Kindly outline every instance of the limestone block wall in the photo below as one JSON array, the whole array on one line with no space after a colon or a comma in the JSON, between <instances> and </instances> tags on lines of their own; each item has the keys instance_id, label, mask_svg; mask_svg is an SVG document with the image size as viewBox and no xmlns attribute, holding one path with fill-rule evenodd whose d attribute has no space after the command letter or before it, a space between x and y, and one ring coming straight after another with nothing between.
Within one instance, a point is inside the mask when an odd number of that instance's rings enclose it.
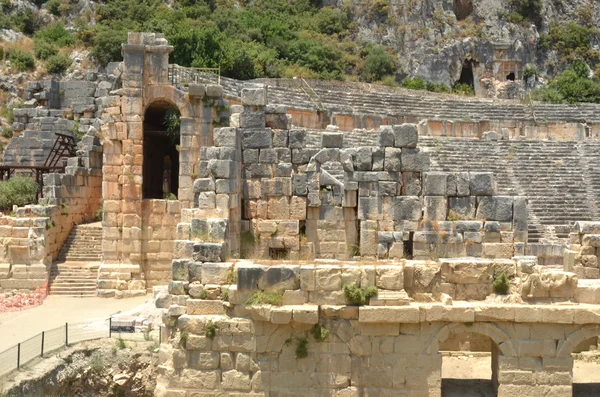
<instances>
[{"instance_id":1,"label":"limestone block wall","mask_svg":"<svg viewBox=\"0 0 600 397\"><path fill-rule=\"evenodd\" d=\"M102 186L103 206L103 263L100 267L98 287L100 295L109 296L125 290L143 290L154 285L167 282L171 258L192 257L193 245L190 234L190 226L193 219L204 219L209 216L194 204L194 181L203 172L200 165L201 147L213 146L212 126L229 117L228 103L222 100L222 87L214 85L190 84L187 93L172 86L168 79L168 55L173 49L161 35L146 33L129 33L128 43L123 44L122 87L111 95L104 98L102 116L104 123L101 130L104 148L104 161ZM179 175L179 187L176 201L144 199L142 195L144 151L144 137L143 122L146 109L155 101L167 102L178 108L180 116ZM230 216L228 211L218 217L227 220Z\"/></svg>"},{"instance_id":2,"label":"limestone block wall","mask_svg":"<svg viewBox=\"0 0 600 397\"><path fill-rule=\"evenodd\" d=\"M564 267L566 271L572 271L576 273L580 279L600 279L600 222L576 222L571 233L571 243L570 250L565 252L564 261Z\"/></svg>"},{"instance_id":3,"label":"limestone block wall","mask_svg":"<svg viewBox=\"0 0 600 397\"><path fill-rule=\"evenodd\" d=\"M199 179L195 181L195 204L204 210L211 209L227 196L237 202L228 204L230 209L241 207L241 233L250 235L256 248L240 247L243 255L253 250L253 255L293 258L312 256L323 258L345 259L355 256L387 258L411 257L418 259L470 256L494 258L510 258L514 255L523 255L527 234L527 200L521 197L495 196L496 186L491 172L429 172L429 156L418 148L418 127L414 123L379 128L376 144L369 146L345 147L343 134L334 126L319 134L317 144L305 129L292 128L284 107L266 104L266 89L244 88L242 92L242 105L232 106L231 126L215 130L214 147L202 148ZM229 216L229 250L234 256L241 252L237 248L239 238L231 223L237 217ZM235 179L241 170L241 179Z\"/></svg>"},{"instance_id":4,"label":"limestone block wall","mask_svg":"<svg viewBox=\"0 0 600 397\"><path fill-rule=\"evenodd\" d=\"M480 302L456 302L452 304L404 302L386 306L350 306L340 290L343 284L353 282L361 286L376 285L383 300L386 292L423 286L436 277L427 274L428 263L421 261L354 266L348 264L318 263L255 264L248 262L211 263L177 260L173 264L173 278L168 293L157 296L157 306L163 308L166 328L160 354L157 395L263 395L306 395L333 394L341 396L380 395L441 396L441 350L470 334L484 349L491 348L493 380L498 396L523 395L570 395L572 380L572 359L570 355L581 342L600 334L600 318L595 307L587 305L555 306L539 304L522 305ZM531 262L469 260L443 260L441 266L441 277L446 283L467 284L481 279L481 284L490 282L487 276L498 270L519 272ZM280 306L247 303L249 297L258 291L271 292L283 290ZM320 339L313 337L315 324L325 329L327 335Z\"/></svg>"}]
</instances>

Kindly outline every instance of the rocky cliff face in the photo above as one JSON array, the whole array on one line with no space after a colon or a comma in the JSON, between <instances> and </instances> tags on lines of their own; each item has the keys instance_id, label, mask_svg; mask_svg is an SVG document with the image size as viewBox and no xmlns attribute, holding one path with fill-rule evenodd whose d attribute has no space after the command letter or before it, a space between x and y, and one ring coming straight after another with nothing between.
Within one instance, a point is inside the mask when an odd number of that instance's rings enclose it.
<instances>
[{"instance_id":1,"label":"rocky cliff face","mask_svg":"<svg viewBox=\"0 0 600 397\"><path fill-rule=\"evenodd\" d=\"M563 23L578 22L584 17L595 26L600 19L600 9L591 0L525 0L520 2L533 6L538 3L536 23L525 20L513 23L516 0L323 0L324 5L350 10L358 29L357 40L372 41L395 48L398 54L398 72L400 76L420 77L425 80L452 85L459 81L465 65L471 67L476 78L490 78L500 74L502 63L515 62L522 67L527 64L537 64L542 74L556 72L548 69L547 65L556 63L557 55L551 51L541 55L538 50L540 34L548 33L549 27L553 22ZM474 87L478 92L478 81ZM480 90L487 88L480 86Z\"/></svg>"}]
</instances>

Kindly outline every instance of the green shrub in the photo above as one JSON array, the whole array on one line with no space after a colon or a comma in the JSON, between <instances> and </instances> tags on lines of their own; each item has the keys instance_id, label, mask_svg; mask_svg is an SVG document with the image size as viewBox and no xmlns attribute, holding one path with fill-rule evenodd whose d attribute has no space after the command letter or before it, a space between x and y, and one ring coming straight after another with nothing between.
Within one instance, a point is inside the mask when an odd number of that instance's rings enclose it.
<instances>
[{"instance_id":1,"label":"green shrub","mask_svg":"<svg viewBox=\"0 0 600 397\"><path fill-rule=\"evenodd\" d=\"M376 287L372 286L365 288L360 288L354 283L350 284L346 284L343 288L345 296L349 303L353 305L363 305L371 298L377 296L378 292Z\"/></svg>"},{"instance_id":2,"label":"green shrub","mask_svg":"<svg viewBox=\"0 0 600 397\"><path fill-rule=\"evenodd\" d=\"M329 330L325 328L320 326L319 324L315 324L312 329L311 332L315 340L319 342L323 342L328 336L330 332Z\"/></svg>"},{"instance_id":3,"label":"green shrub","mask_svg":"<svg viewBox=\"0 0 600 397\"><path fill-rule=\"evenodd\" d=\"M38 185L32 178L26 177L16 176L6 181L0 181L0 210L10 210L13 205L21 206L34 203L35 201L38 190Z\"/></svg>"},{"instance_id":4,"label":"green shrub","mask_svg":"<svg viewBox=\"0 0 600 397\"><path fill-rule=\"evenodd\" d=\"M1 8L3 13L5 14L9 14L13 9L12 1L10 0L0 0L0 8Z\"/></svg>"},{"instance_id":5,"label":"green shrub","mask_svg":"<svg viewBox=\"0 0 600 397\"><path fill-rule=\"evenodd\" d=\"M101 207L97 210L96 215L96 221L102 221L103 219L103 208Z\"/></svg>"},{"instance_id":6,"label":"green shrub","mask_svg":"<svg viewBox=\"0 0 600 397\"><path fill-rule=\"evenodd\" d=\"M468 96L474 96L474 90L472 86L466 83L458 83L453 87L452 92L459 95Z\"/></svg>"},{"instance_id":7,"label":"green shrub","mask_svg":"<svg viewBox=\"0 0 600 397\"><path fill-rule=\"evenodd\" d=\"M382 47L376 46L371 49L364 63L363 78L369 82L380 80L384 77L394 74L395 70L394 61L390 55L384 51Z\"/></svg>"},{"instance_id":8,"label":"green shrub","mask_svg":"<svg viewBox=\"0 0 600 397\"><path fill-rule=\"evenodd\" d=\"M425 88L427 91L439 93L448 93L453 91L446 85L442 83L426 82L425 84Z\"/></svg>"},{"instance_id":9,"label":"green shrub","mask_svg":"<svg viewBox=\"0 0 600 397\"><path fill-rule=\"evenodd\" d=\"M510 286L508 278L504 272L503 272L498 275L496 275L492 284L494 291L498 294L507 294Z\"/></svg>"},{"instance_id":10,"label":"green shrub","mask_svg":"<svg viewBox=\"0 0 600 397\"><path fill-rule=\"evenodd\" d=\"M572 63L569 69L565 70L562 74L553 80L545 87L536 91L534 95L537 100L553 103L579 103L583 102L600 103L600 83L599 83L588 78L589 69L585 63L580 60Z\"/></svg>"},{"instance_id":11,"label":"green shrub","mask_svg":"<svg viewBox=\"0 0 600 397\"><path fill-rule=\"evenodd\" d=\"M72 63L71 57L61 54L56 54L47 59L46 68L49 73L53 73L60 74L64 73L67 69Z\"/></svg>"},{"instance_id":12,"label":"green shrub","mask_svg":"<svg viewBox=\"0 0 600 397\"><path fill-rule=\"evenodd\" d=\"M411 79L409 78L404 79L401 84L402 87L405 88L413 90L424 90L426 86L424 80L418 77L416 77Z\"/></svg>"},{"instance_id":13,"label":"green shrub","mask_svg":"<svg viewBox=\"0 0 600 397\"><path fill-rule=\"evenodd\" d=\"M308 355L308 339L306 338L299 338L298 340L297 338L297 343L295 353L296 351L296 358L306 358Z\"/></svg>"},{"instance_id":14,"label":"green shrub","mask_svg":"<svg viewBox=\"0 0 600 397\"><path fill-rule=\"evenodd\" d=\"M11 19L14 27L18 30L27 35L33 35L39 27L41 23L40 16L38 12L30 8L25 8L27 9L22 9L12 14Z\"/></svg>"},{"instance_id":15,"label":"green shrub","mask_svg":"<svg viewBox=\"0 0 600 397\"><path fill-rule=\"evenodd\" d=\"M523 72L523 80L527 80L529 78L534 76L538 76L539 73L536 65L528 64L524 67Z\"/></svg>"},{"instance_id":16,"label":"green shrub","mask_svg":"<svg viewBox=\"0 0 600 397\"><path fill-rule=\"evenodd\" d=\"M338 9L331 7L322 7L314 17L314 21L319 32L327 35L340 34L347 30L349 22L348 15L344 12Z\"/></svg>"},{"instance_id":17,"label":"green shrub","mask_svg":"<svg viewBox=\"0 0 600 397\"><path fill-rule=\"evenodd\" d=\"M178 342L179 347L185 349L187 345L187 342L189 337L189 333L186 331L182 331L180 335L179 344Z\"/></svg>"},{"instance_id":18,"label":"green shrub","mask_svg":"<svg viewBox=\"0 0 600 397\"><path fill-rule=\"evenodd\" d=\"M205 336L210 339L213 340L216 335L217 329L219 328L211 319L206 326Z\"/></svg>"},{"instance_id":19,"label":"green shrub","mask_svg":"<svg viewBox=\"0 0 600 397\"><path fill-rule=\"evenodd\" d=\"M74 40L70 32L66 29L62 23L58 22L50 25L46 28L38 31L34 36L34 40L42 40L57 46L62 47L72 45L74 44Z\"/></svg>"},{"instance_id":20,"label":"green shrub","mask_svg":"<svg viewBox=\"0 0 600 397\"><path fill-rule=\"evenodd\" d=\"M96 35L93 41L94 46L91 52L92 56L98 59L99 63L105 65L111 62L121 60L121 44L127 41L127 31L123 30L101 29Z\"/></svg>"},{"instance_id":21,"label":"green shrub","mask_svg":"<svg viewBox=\"0 0 600 397\"><path fill-rule=\"evenodd\" d=\"M0 134L3 137L9 139L13 137L13 131L11 128L7 127L6 127L4 128L3 128Z\"/></svg>"},{"instance_id":22,"label":"green shrub","mask_svg":"<svg viewBox=\"0 0 600 397\"><path fill-rule=\"evenodd\" d=\"M46 2L46 7L48 11L49 12L53 15L56 16L60 16L60 14L61 0L48 0L47 4Z\"/></svg>"},{"instance_id":23,"label":"green shrub","mask_svg":"<svg viewBox=\"0 0 600 397\"><path fill-rule=\"evenodd\" d=\"M127 346L124 340L123 340L120 336L116 342L116 347L120 350L127 348Z\"/></svg>"},{"instance_id":24,"label":"green shrub","mask_svg":"<svg viewBox=\"0 0 600 397\"><path fill-rule=\"evenodd\" d=\"M46 60L52 56L56 55L58 52L58 48L54 45L50 43L45 40L35 40L34 47L34 51L35 57L42 60Z\"/></svg>"},{"instance_id":25,"label":"green shrub","mask_svg":"<svg viewBox=\"0 0 600 397\"><path fill-rule=\"evenodd\" d=\"M20 50L10 50L8 53L8 58L11 62L12 67L19 71L24 71L31 70L35 67L35 63L34 58L31 52L28 52Z\"/></svg>"},{"instance_id":26,"label":"green shrub","mask_svg":"<svg viewBox=\"0 0 600 397\"><path fill-rule=\"evenodd\" d=\"M517 17L514 13L518 14L521 18L521 20L528 20L535 23L539 27L541 23L542 19L541 13L543 4L542 0L510 0L509 6L513 11L512 17ZM516 23L518 22L512 21Z\"/></svg>"}]
</instances>

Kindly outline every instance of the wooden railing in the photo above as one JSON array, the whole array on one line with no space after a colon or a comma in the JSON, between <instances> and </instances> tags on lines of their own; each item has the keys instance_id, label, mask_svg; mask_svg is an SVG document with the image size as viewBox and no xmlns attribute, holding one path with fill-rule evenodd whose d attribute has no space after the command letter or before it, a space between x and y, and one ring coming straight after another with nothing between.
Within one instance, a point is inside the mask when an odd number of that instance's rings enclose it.
<instances>
[{"instance_id":1,"label":"wooden railing","mask_svg":"<svg viewBox=\"0 0 600 397\"><path fill-rule=\"evenodd\" d=\"M174 64L170 64L168 68L168 77L171 84L179 86L190 84L204 83L213 80L216 76L216 84L220 85L221 83L220 68L192 68L184 67Z\"/></svg>"}]
</instances>

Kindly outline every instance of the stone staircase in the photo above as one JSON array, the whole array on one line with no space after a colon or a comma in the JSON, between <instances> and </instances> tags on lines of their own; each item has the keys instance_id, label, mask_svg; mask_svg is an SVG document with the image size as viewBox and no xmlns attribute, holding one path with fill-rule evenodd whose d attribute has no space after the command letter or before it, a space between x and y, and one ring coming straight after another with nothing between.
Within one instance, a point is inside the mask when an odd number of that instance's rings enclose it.
<instances>
[{"instance_id":1,"label":"stone staircase","mask_svg":"<svg viewBox=\"0 0 600 397\"><path fill-rule=\"evenodd\" d=\"M75 225L59 252L58 261L93 262L100 262L102 253L102 229L101 222L94 223Z\"/></svg>"},{"instance_id":2,"label":"stone staircase","mask_svg":"<svg viewBox=\"0 0 600 397\"><path fill-rule=\"evenodd\" d=\"M99 262L94 263L76 262L56 262L52 264L50 273L49 290L49 294L54 295L85 297L91 297L96 296L96 284L99 265Z\"/></svg>"},{"instance_id":3,"label":"stone staircase","mask_svg":"<svg viewBox=\"0 0 600 397\"><path fill-rule=\"evenodd\" d=\"M96 295L96 284L102 253L102 226L100 221L92 223L76 225L68 236L59 253L57 262L53 263L50 272L49 293L53 295L75 296L84 297Z\"/></svg>"}]
</instances>

